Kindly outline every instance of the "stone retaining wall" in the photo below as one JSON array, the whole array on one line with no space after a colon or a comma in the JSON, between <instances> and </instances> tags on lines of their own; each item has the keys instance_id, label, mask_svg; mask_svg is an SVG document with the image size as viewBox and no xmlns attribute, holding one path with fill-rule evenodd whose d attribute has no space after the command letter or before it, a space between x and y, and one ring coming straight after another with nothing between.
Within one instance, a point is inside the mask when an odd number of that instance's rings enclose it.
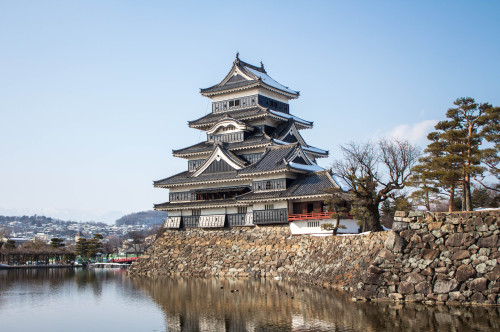
<instances>
[{"instance_id":1,"label":"stone retaining wall","mask_svg":"<svg viewBox=\"0 0 500 332\"><path fill-rule=\"evenodd\" d=\"M477 303L500 304L499 290L500 284L499 243L500 211L493 212L424 214L415 212L409 215L398 213L393 231L363 235L319 237L303 236L291 236L289 226L265 226L252 228L167 230L128 271L135 275L172 275L218 277L278 277L316 284L340 287L353 293L357 299L462 303Z\"/></svg>"},{"instance_id":2,"label":"stone retaining wall","mask_svg":"<svg viewBox=\"0 0 500 332\"><path fill-rule=\"evenodd\" d=\"M130 269L130 274L143 275L174 275L191 276L272 277L291 278L315 284L330 284L349 287L357 284L365 273L378 252L382 249L387 236L386 232L358 236L328 237L292 236L287 225L281 226L267 226L251 228L238 228L214 230L194 228L186 230L167 230Z\"/></svg>"},{"instance_id":3,"label":"stone retaining wall","mask_svg":"<svg viewBox=\"0 0 500 332\"><path fill-rule=\"evenodd\" d=\"M356 287L355 295L361 298L384 300L424 301L428 303L437 302L456 304L500 304L500 285L499 242L500 212L496 211L484 212L469 212L425 214L421 212L412 212L408 215L398 211L393 228L386 240L384 246L370 266L369 272Z\"/></svg>"}]
</instances>

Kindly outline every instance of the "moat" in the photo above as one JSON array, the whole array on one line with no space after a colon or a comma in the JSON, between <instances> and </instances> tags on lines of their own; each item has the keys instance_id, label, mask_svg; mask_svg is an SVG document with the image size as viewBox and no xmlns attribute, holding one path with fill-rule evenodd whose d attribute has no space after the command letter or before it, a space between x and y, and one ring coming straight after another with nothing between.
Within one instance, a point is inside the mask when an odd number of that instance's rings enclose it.
<instances>
[{"instance_id":1,"label":"moat","mask_svg":"<svg viewBox=\"0 0 500 332\"><path fill-rule=\"evenodd\" d=\"M123 269L45 269L41 270L16 270L0 271L0 319L3 331L144 331L392 331L500 331L500 308L481 306L474 307L436 306L425 306L418 304L405 304L361 302L352 302L347 294L333 290L270 279L161 278L129 277Z\"/></svg>"}]
</instances>

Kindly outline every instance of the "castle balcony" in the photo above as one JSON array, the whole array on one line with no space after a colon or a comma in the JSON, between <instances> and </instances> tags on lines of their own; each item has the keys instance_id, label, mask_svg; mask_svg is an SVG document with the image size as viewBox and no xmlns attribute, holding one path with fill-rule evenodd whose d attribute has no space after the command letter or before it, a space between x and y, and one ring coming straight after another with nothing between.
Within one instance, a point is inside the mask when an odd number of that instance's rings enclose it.
<instances>
[{"instance_id":1,"label":"castle balcony","mask_svg":"<svg viewBox=\"0 0 500 332\"><path fill-rule=\"evenodd\" d=\"M183 224L185 228L189 228L198 227L199 225L200 216L183 216L182 218Z\"/></svg>"},{"instance_id":2,"label":"castle balcony","mask_svg":"<svg viewBox=\"0 0 500 332\"><path fill-rule=\"evenodd\" d=\"M254 215L251 211L250 213L245 213L229 214L227 215L228 223L230 227L237 226L252 226L254 225L253 220Z\"/></svg>"},{"instance_id":3,"label":"castle balcony","mask_svg":"<svg viewBox=\"0 0 500 332\"><path fill-rule=\"evenodd\" d=\"M260 210L253 210L253 223L257 225L266 224L279 224L288 222L287 217L287 209L286 208L282 209L278 209Z\"/></svg>"},{"instance_id":4,"label":"castle balcony","mask_svg":"<svg viewBox=\"0 0 500 332\"><path fill-rule=\"evenodd\" d=\"M332 219L331 216L332 212L310 212L312 213L308 213L292 214L288 215L288 221L290 222L300 220L313 220L328 219Z\"/></svg>"},{"instance_id":5,"label":"castle balcony","mask_svg":"<svg viewBox=\"0 0 500 332\"><path fill-rule=\"evenodd\" d=\"M296 214L292 214L288 215L288 220L289 222L301 220L312 220L331 219L335 219L337 218L331 215L335 212L312 212L310 213ZM353 219L353 217L347 214L341 217L343 219Z\"/></svg>"}]
</instances>

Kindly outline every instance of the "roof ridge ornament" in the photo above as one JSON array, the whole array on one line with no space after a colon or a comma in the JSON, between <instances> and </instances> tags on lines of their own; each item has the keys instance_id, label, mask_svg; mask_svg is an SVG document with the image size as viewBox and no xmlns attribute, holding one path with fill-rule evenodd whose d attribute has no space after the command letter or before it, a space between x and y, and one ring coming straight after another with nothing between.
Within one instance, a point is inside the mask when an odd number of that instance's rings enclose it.
<instances>
[{"instance_id":1,"label":"roof ridge ornament","mask_svg":"<svg viewBox=\"0 0 500 332\"><path fill-rule=\"evenodd\" d=\"M262 59L260 62L261 68L264 73L266 73Z\"/></svg>"},{"instance_id":2,"label":"roof ridge ornament","mask_svg":"<svg viewBox=\"0 0 500 332\"><path fill-rule=\"evenodd\" d=\"M239 51L237 51L235 59L235 62L239 62L240 61L239 56Z\"/></svg>"}]
</instances>

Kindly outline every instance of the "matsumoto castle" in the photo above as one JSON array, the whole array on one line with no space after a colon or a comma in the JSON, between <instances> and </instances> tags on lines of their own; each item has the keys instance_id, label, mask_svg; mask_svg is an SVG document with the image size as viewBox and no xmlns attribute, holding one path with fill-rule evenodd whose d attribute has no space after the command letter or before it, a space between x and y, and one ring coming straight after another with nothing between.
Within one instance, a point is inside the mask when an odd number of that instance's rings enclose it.
<instances>
[{"instance_id":1,"label":"matsumoto castle","mask_svg":"<svg viewBox=\"0 0 500 332\"><path fill-rule=\"evenodd\" d=\"M299 93L277 82L268 75L263 64L255 66L240 60L237 54L230 71L219 84L200 90L202 95L212 100L212 112L200 118L189 122L189 127L206 132L206 140L191 146L173 151L173 156L187 159L187 170L153 183L155 187L169 189L169 202L154 205L156 210L168 211L169 215L163 227L173 229L194 227L205 228L239 227L276 224L289 224L293 234L324 233L319 226L323 223L333 223L324 203L328 195L326 189L339 187L329 171L317 166L316 159L328 157L328 151L308 145L300 134L300 130L312 128L314 123L290 114L289 100L299 98Z\"/></svg>"}]
</instances>

